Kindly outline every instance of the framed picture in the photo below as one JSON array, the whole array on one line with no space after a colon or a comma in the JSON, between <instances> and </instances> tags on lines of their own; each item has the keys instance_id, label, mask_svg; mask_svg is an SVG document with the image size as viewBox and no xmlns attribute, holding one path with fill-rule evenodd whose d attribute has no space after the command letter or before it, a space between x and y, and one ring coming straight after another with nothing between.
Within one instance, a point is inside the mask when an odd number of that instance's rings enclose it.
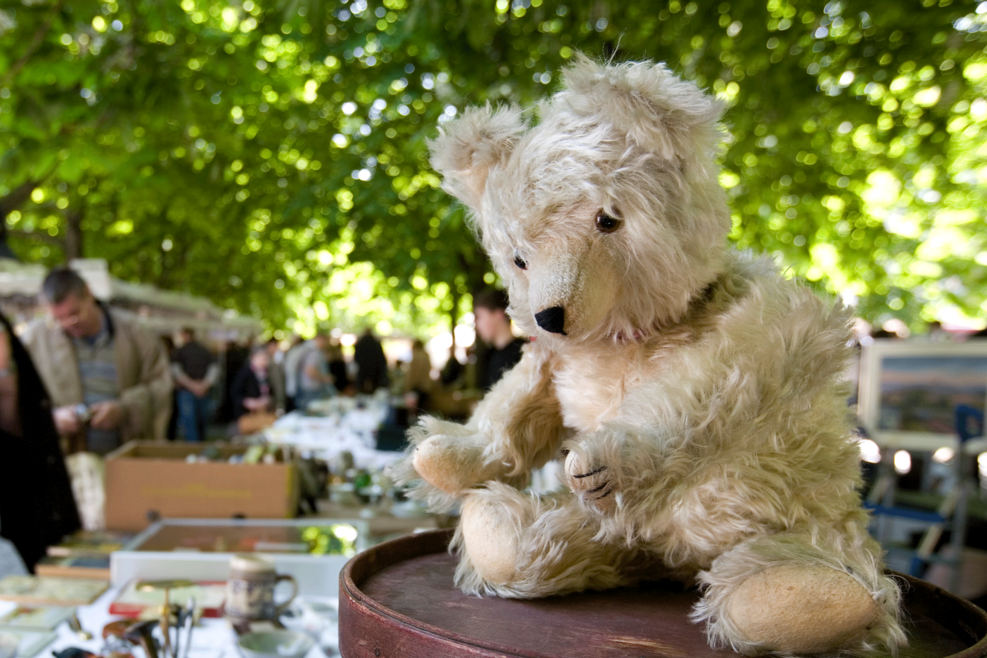
<instances>
[{"instance_id":1,"label":"framed picture","mask_svg":"<svg viewBox=\"0 0 987 658\"><path fill-rule=\"evenodd\" d=\"M164 519L152 525L111 556L111 581L114 587L123 587L133 579L154 580L185 579L201 582L226 581L229 576L229 562L235 553L261 553L272 559L278 572L292 575L298 584L300 594L306 596L338 596L339 571L352 556L370 546L369 523L361 519L308 518L303 519Z\"/></svg>"},{"instance_id":2,"label":"framed picture","mask_svg":"<svg viewBox=\"0 0 987 658\"><path fill-rule=\"evenodd\" d=\"M861 423L879 444L892 444L908 449L933 451L942 446L956 447L957 443L956 422L956 409L962 404L983 413L987 406L987 341L974 340L962 343L930 343L879 339L862 349L858 413Z\"/></svg>"}]
</instances>

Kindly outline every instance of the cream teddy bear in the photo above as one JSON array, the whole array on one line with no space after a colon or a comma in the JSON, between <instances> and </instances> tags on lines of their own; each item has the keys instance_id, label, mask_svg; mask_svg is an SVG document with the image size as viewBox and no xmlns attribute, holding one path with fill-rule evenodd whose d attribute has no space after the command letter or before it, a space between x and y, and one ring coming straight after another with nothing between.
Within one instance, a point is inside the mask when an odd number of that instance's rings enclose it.
<instances>
[{"instance_id":1,"label":"cream teddy bear","mask_svg":"<svg viewBox=\"0 0 987 658\"><path fill-rule=\"evenodd\" d=\"M842 375L851 355L848 311L780 275L771 261L727 248L731 220L715 162L722 106L657 63L599 65L581 55L564 74L565 89L539 106L536 126L518 108L472 108L444 127L432 146L434 167L444 176L444 188L468 207L484 247L509 289L511 318L532 338L520 362L487 394L466 426L427 418L411 432L412 445L402 478L436 511L461 503L462 518L452 545L461 557L455 581L466 592L525 598L620 586L644 577L675 574L698 582L702 594L692 618L704 624L710 644L754 655L765 653L812 654L894 648L906 642L899 621L900 592L883 570L880 547L867 534L868 515L860 507L858 458ZM565 494L538 496L524 492L531 470L564 456Z\"/></svg>"}]
</instances>

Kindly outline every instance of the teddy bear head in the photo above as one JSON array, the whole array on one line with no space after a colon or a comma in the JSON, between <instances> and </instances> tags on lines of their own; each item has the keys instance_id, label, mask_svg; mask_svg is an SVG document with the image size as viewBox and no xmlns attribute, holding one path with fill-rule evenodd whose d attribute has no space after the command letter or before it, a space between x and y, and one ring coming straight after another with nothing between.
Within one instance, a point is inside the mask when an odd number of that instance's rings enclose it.
<instances>
[{"instance_id":1,"label":"teddy bear head","mask_svg":"<svg viewBox=\"0 0 987 658\"><path fill-rule=\"evenodd\" d=\"M635 340L678 320L722 269L731 220L715 163L722 106L691 83L675 77L662 64L630 63L603 66L581 55L563 74L564 89L537 107L538 122L529 121L518 107L476 107L467 109L460 118L445 125L431 145L433 166L443 177L443 188L468 206L473 225L498 274L509 285L510 315L526 333L560 346L591 342Z\"/></svg>"}]
</instances>

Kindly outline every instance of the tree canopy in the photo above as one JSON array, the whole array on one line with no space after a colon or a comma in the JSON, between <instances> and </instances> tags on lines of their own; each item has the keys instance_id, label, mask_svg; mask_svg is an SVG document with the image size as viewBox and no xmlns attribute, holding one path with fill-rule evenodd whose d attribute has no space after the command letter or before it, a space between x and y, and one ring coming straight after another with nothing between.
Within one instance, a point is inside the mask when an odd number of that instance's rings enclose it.
<instances>
[{"instance_id":1,"label":"tree canopy","mask_svg":"<svg viewBox=\"0 0 987 658\"><path fill-rule=\"evenodd\" d=\"M987 235L984 225L987 144L987 3L933 0L698 2L495 0L180 0L0 0L0 227L18 257L51 265L78 256L107 258L114 275L202 295L280 327L297 319L299 329L326 322L353 328L367 318L382 328L422 334L446 322L447 314L468 309L468 294L495 279L466 226L463 209L443 193L427 161L427 139L470 103L534 102L555 90L560 71L578 49L596 58L665 60L673 70L707 88L728 103L722 179L731 196L736 244L774 254L792 273L856 303L859 315L878 323L896 316L913 325L932 319L979 318L987 311Z\"/></svg>"}]
</instances>

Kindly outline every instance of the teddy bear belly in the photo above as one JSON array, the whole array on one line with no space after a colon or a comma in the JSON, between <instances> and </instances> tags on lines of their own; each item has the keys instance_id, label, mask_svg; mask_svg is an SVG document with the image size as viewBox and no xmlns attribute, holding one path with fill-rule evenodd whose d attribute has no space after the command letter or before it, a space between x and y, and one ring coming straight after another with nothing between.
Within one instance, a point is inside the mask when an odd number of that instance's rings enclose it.
<instances>
[{"instance_id":1,"label":"teddy bear belly","mask_svg":"<svg viewBox=\"0 0 987 658\"><path fill-rule=\"evenodd\" d=\"M728 528L717 527L712 523L693 523L682 517L671 519L660 535L649 540L642 538L637 547L650 557L652 564L660 565L655 573L646 575L646 579L657 577L663 578L668 577L688 582L701 572L710 569L717 558L749 541L758 541L780 535L811 533L811 524L794 527L780 533L765 524L752 524L745 529L741 527ZM838 525L829 527L829 529L839 529ZM829 524L820 524L824 529Z\"/></svg>"},{"instance_id":2,"label":"teddy bear belly","mask_svg":"<svg viewBox=\"0 0 987 658\"><path fill-rule=\"evenodd\" d=\"M574 351L563 355L556 355L558 366L553 378L556 396L559 402L564 425L579 432L596 432L603 424L614 420L627 411L624 406L625 400L646 391L649 397L655 400L672 400L682 386L682 373L655 357L664 341L659 336L649 341L627 346L623 351L604 355L593 352ZM669 407L669 401L660 406ZM639 418L630 420L639 423Z\"/></svg>"},{"instance_id":3,"label":"teddy bear belly","mask_svg":"<svg viewBox=\"0 0 987 658\"><path fill-rule=\"evenodd\" d=\"M639 545L644 551L661 560L664 566L684 575L693 575L701 570L709 568L715 558L746 540L758 536L770 534L767 524L747 520L739 522L731 511L713 507L711 517L704 517L678 509L653 520ZM727 516L735 518L724 521Z\"/></svg>"},{"instance_id":4,"label":"teddy bear belly","mask_svg":"<svg viewBox=\"0 0 987 658\"><path fill-rule=\"evenodd\" d=\"M843 532L852 527L866 528L866 517L860 509L852 478L835 473L814 484L779 481L778 476L755 468L736 478L724 477L715 462L689 476L674 467L656 482L648 503L638 507L632 527L622 526L620 516L603 519L603 526L611 538L640 537L640 548L662 560L667 567L689 572L709 568L715 558L747 540L779 534L796 534L831 529ZM766 483L771 483L783 491L773 504L767 503ZM688 455L682 455L682 463L693 461Z\"/></svg>"},{"instance_id":5,"label":"teddy bear belly","mask_svg":"<svg viewBox=\"0 0 987 658\"><path fill-rule=\"evenodd\" d=\"M564 425L579 432L592 432L598 430L602 424L617 417L620 412L626 389L623 375L594 368L581 368L579 364L574 365L563 371L555 378L556 394L559 401Z\"/></svg>"}]
</instances>

